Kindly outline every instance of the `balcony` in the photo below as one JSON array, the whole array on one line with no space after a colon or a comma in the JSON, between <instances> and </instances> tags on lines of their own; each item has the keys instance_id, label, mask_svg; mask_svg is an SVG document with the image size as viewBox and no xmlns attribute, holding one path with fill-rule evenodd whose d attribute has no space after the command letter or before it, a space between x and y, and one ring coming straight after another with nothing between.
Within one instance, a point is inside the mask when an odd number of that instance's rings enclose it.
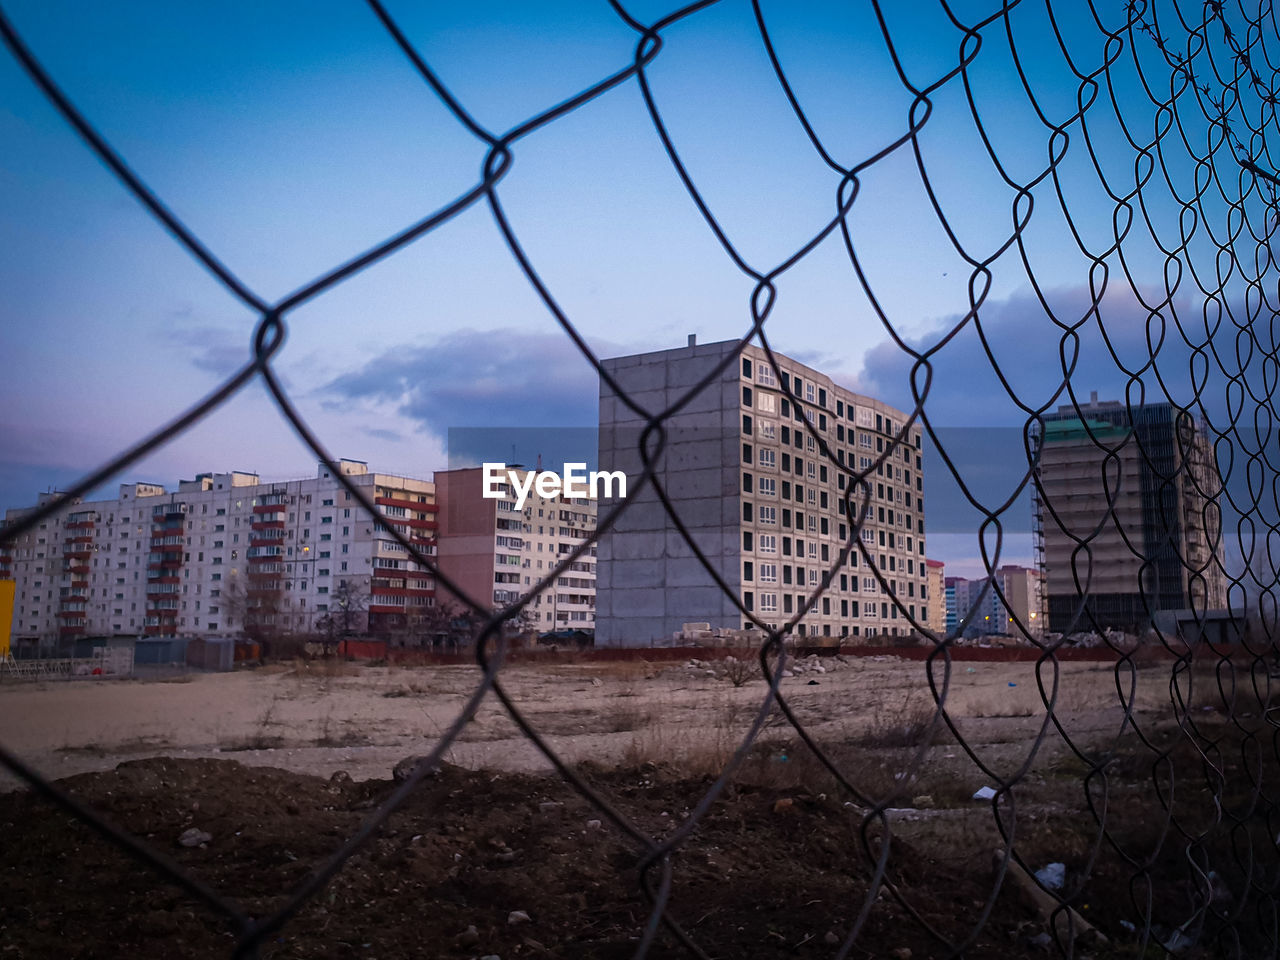
<instances>
[{"instance_id":1,"label":"balcony","mask_svg":"<svg viewBox=\"0 0 1280 960\"><path fill-rule=\"evenodd\" d=\"M258 515L277 513L284 513L287 509L287 503L281 502L280 503L262 504L255 505L252 509L253 514Z\"/></svg>"},{"instance_id":2,"label":"balcony","mask_svg":"<svg viewBox=\"0 0 1280 960\"><path fill-rule=\"evenodd\" d=\"M398 507L417 512L435 512L439 509L436 503L424 503L400 498L388 497L376 497L373 502L377 505Z\"/></svg>"},{"instance_id":3,"label":"balcony","mask_svg":"<svg viewBox=\"0 0 1280 960\"><path fill-rule=\"evenodd\" d=\"M435 588L415 588L382 586L375 583L370 589L370 594L374 597L385 598L431 597L435 595Z\"/></svg>"}]
</instances>

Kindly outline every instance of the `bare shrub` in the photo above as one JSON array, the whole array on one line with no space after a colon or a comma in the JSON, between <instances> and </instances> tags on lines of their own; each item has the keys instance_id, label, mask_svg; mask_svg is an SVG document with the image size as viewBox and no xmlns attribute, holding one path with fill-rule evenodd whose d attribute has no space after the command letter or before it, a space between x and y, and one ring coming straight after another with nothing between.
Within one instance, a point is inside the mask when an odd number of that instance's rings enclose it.
<instances>
[{"instance_id":1,"label":"bare shrub","mask_svg":"<svg viewBox=\"0 0 1280 960\"><path fill-rule=\"evenodd\" d=\"M723 675L735 688L740 688L753 679L759 677L760 673L758 665L749 659L740 659L729 655L722 663Z\"/></svg>"},{"instance_id":2,"label":"bare shrub","mask_svg":"<svg viewBox=\"0 0 1280 960\"><path fill-rule=\"evenodd\" d=\"M854 737L852 742L865 747L913 747L921 745L930 735L936 711L932 700L918 691L905 689L894 699L888 691L874 700L868 726Z\"/></svg>"}]
</instances>

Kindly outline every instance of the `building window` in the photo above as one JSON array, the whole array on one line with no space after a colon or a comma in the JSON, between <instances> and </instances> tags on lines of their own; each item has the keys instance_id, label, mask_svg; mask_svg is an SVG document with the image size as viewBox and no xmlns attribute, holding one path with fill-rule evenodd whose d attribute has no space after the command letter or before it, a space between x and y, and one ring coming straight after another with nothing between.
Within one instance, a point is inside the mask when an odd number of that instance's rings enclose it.
<instances>
[{"instance_id":1,"label":"building window","mask_svg":"<svg viewBox=\"0 0 1280 960\"><path fill-rule=\"evenodd\" d=\"M758 510L758 523L766 525L775 525L777 522L777 509L775 506L761 505ZM744 504L744 506L749 506L749 504ZM747 516L746 519L751 519Z\"/></svg>"},{"instance_id":2,"label":"building window","mask_svg":"<svg viewBox=\"0 0 1280 960\"><path fill-rule=\"evenodd\" d=\"M760 609L762 613L777 612L777 595L773 593L762 593L760 596Z\"/></svg>"},{"instance_id":3,"label":"building window","mask_svg":"<svg viewBox=\"0 0 1280 960\"><path fill-rule=\"evenodd\" d=\"M777 554L777 534L760 534L758 540L758 552L764 554ZM749 533L745 534L749 537Z\"/></svg>"},{"instance_id":4,"label":"building window","mask_svg":"<svg viewBox=\"0 0 1280 960\"><path fill-rule=\"evenodd\" d=\"M770 449L762 448L758 451L759 459L759 466L767 468L776 468L776 451Z\"/></svg>"},{"instance_id":5,"label":"building window","mask_svg":"<svg viewBox=\"0 0 1280 960\"><path fill-rule=\"evenodd\" d=\"M777 583L777 563L762 563L759 567L759 581L763 583Z\"/></svg>"},{"instance_id":6,"label":"building window","mask_svg":"<svg viewBox=\"0 0 1280 960\"><path fill-rule=\"evenodd\" d=\"M761 363L757 369L757 381L761 386L777 387L777 379L771 366L766 363Z\"/></svg>"},{"instance_id":7,"label":"building window","mask_svg":"<svg viewBox=\"0 0 1280 960\"><path fill-rule=\"evenodd\" d=\"M776 397L772 394L759 394L757 400L757 408L762 412L771 414L776 412Z\"/></svg>"}]
</instances>

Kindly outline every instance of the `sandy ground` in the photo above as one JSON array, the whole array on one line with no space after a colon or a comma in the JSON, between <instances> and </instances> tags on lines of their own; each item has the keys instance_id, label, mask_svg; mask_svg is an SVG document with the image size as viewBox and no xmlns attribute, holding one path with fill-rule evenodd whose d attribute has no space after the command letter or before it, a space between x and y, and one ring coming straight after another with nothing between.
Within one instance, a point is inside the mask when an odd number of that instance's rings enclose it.
<instances>
[{"instance_id":1,"label":"sandy ground","mask_svg":"<svg viewBox=\"0 0 1280 960\"><path fill-rule=\"evenodd\" d=\"M474 666L377 667L299 663L217 674L190 674L165 681L76 680L0 684L0 740L47 777L111 769L122 760L154 756L219 757L326 777L341 769L356 779L386 778L396 761L428 751L461 711L480 674ZM581 662L508 667L501 675L506 689L556 752L569 762L636 763L671 760L715 770L747 732L767 690L757 677L739 687L707 665ZM870 738L893 743L932 708L926 664L888 658L830 659L782 681L782 691L810 732L823 744ZM960 663L953 666L946 706L962 734L995 769L1013 771L1024 761L1046 719L1032 663ZM1105 744L1120 733L1123 719L1113 670L1107 664L1060 664L1057 714L1072 736L1092 745ZM495 697L488 696L445 758L461 766L528 772L551 770L549 762L520 732ZM1147 726L1169 716L1168 666L1146 668L1137 674L1136 717ZM926 757L926 766L948 763L965 782L982 785L982 774L949 736ZM1051 726L1035 765L1053 763L1067 748ZM762 733L762 740L785 742L790 731L775 710ZM0 772L0 790L17 786L16 777Z\"/></svg>"}]
</instances>

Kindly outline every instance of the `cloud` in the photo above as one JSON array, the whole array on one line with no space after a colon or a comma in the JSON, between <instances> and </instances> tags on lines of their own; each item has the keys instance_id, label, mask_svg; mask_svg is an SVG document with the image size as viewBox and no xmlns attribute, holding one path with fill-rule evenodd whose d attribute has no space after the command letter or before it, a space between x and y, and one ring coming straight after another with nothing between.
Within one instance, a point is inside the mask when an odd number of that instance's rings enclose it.
<instances>
[{"instance_id":1,"label":"cloud","mask_svg":"<svg viewBox=\"0 0 1280 960\"><path fill-rule=\"evenodd\" d=\"M344 409L349 401L394 405L399 415L413 422L420 430L442 438L452 426L582 426L595 424L599 383L594 369L565 335L504 329L483 331L469 329L457 331L434 343L392 348L351 373L341 375L321 388L327 409ZM603 356L616 352L614 345L592 344Z\"/></svg>"},{"instance_id":2,"label":"cloud","mask_svg":"<svg viewBox=\"0 0 1280 960\"><path fill-rule=\"evenodd\" d=\"M1022 429L1033 415L1010 396L1032 410L1070 404L1072 397L1063 390L1063 334L1031 290L985 303L979 313L982 337L972 321L931 356L932 378L924 409L954 467L954 475L928 439L925 446L928 528L950 552L949 561L977 553L976 532L983 516L965 498L960 483L986 508L994 510L1013 495L1028 466ZM1166 386L1174 401L1189 406L1195 399L1188 370L1191 351L1179 335L1170 313L1164 313L1164 336L1152 368L1149 341L1160 342L1162 318L1151 316L1128 288L1114 287L1105 294L1097 317L1091 317L1079 328L1079 356L1071 375L1072 391L1085 404L1096 390L1099 399L1143 402L1138 388L1145 388L1145 402L1164 401ZM911 387L914 358L890 340L869 349L856 379L863 391L908 412L914 405ZM1045 292L1057 320L1072 325L1089 314L1092 300L1085 288L1063 288ZM1023 538L1031 525L1030 489L1024 489L1000 515L1006 533ZM908 343L921 353L939 343L963 318L959 314L945 318L931 331ZM1202 392L1211 418L1224 407L1225 379L1212 374ZM1183 323L1199 323L1199 312L1179 301L1177 313ZM1143 290L1149 303L1160 298Z\"/></svg>"},{"instance_id":3,"label":"cloud","mask_svg":"<svg viewBox=\"0 0 1280 960\"><path fill-rule=\"evenodd\" d=\"M250 333L242 330L233 330L207 324L193 324L183 321L175 320L166 330L169 341L183 352L194 367L222 378L228 377L253 358Z\"/></svg>"},{"instance_id":4,"label":"cloud","mask_svg":"<svg viewBox=\"0 0 1280 960\"><path fill-rule=\"evenodd\" d=\"M66 489L82 476L80 472L61 465L28 463L0 463L0 515L6 508L34 506L40 493Z\"/></svg>"},{"instance_id":5,"label":"cloud","mask_svg":"<svg viewBox=\"0 0 1280 960\"><path fill-rule=\"evenodd\" d=\"M972 321L930 358L934 374L925 408L935 425L1018 426L1030 417L1009 395L1010 389L1022 404L1033 409L1070 403L1070 397L1060 390L1064 377L1061 355L1064 334L1030 290L1022 290L1002 300L987 301L979 314L983 338ZM1129 290L1113 287L1102 300L1099 318L1091 316L1079 331L1079 356L1070 378L1075 395L1086 403L1095 389L1102 400L1124 400L1131 378L1125 367L1145 386L1147 403L1166 399L1150 361L1149 336L1159 343L1162 318L1150 316ZM889 340L868 351L856 379L868 393L907 411L914 406L911 387L913 358ZM1178 402L1188 403L1193 399L1188 373L1189 352L1167 311L1163 316L1165 337L1158 351L1155 368ZM1058 321L1073 324L1088 314L1092 302L1085 288L1065 288L1045 293ZM907 342L920 352L940 342L963 317L958 314L944 318L932 332ZM1178 314L1184 323L1199 313L1180 307ZM1136 382L1130 398L1139 403ZM1004 376L1008 389L1001 383L997 370ZM916 380L924 385L924 371Z\"/></svg>"}]
</instances>

